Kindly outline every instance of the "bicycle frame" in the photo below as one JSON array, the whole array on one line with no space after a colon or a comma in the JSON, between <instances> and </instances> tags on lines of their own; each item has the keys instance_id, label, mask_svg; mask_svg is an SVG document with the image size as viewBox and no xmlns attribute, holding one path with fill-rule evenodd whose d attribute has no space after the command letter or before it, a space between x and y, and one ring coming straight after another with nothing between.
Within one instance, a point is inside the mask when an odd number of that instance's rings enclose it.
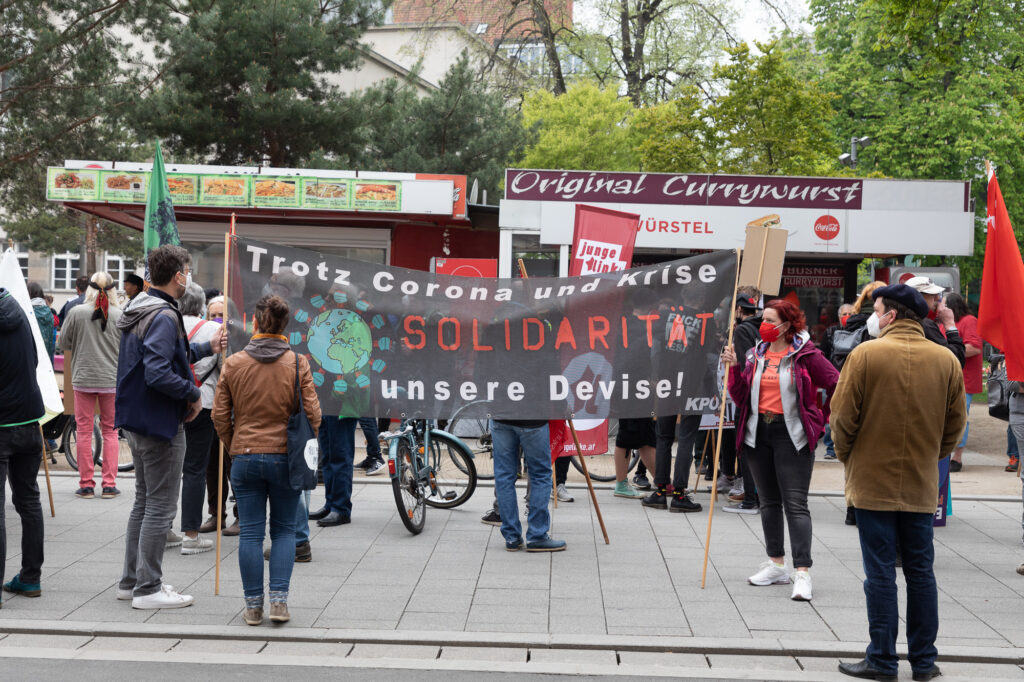
<instances>
[{"instance_id":1,"label":"bicycle frame","mask_svg":"<svg viewBox=\"0 0 1024 682\"><path fill-rule=\"evenodd\" d=\"M388 441L388 473L392 481L398 477L397 467L398 445L401 440L406 440L414 457L414 468L417 480L428 484L432 491L436 492L433 476L436 470L436 462L430 461L435 455L431 447L431 436L441 434L449 438L462 448L470 458L474 458L472 451L460 438L440 429L433 428L434 420L425 420L427 428L423 428L423 441L421 445L417 436L417 430L413 420L403 420L399 433L384 438Z\"/></svg>"}]
</instances>

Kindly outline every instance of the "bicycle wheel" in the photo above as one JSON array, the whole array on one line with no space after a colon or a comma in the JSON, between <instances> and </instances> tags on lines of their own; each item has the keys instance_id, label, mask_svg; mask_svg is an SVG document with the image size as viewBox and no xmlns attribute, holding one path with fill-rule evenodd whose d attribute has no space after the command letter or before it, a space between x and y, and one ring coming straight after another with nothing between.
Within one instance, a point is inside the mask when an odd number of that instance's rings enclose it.
<instances>
[{"instance_id":1,"label":"bicycle wheel","mask_svg":"<svg viewBox=\"0 0 1024 682\"><path fill-rule=\"evenodd\" d=\"M118 472L132 471L135 465L127 438L121 429L117 429L118 443Z\"/></svg>"},{"instance_id":2,"label":"bicycle wheel","mask_svg":"<svg viewBox=\"0 0 1024 682\"><path fill-rule=\"evenodd\" d=\"M458 442L443 434L431 433L431 453L430 462L434 469L434 486L426 500L426 504L439 508L454 508L466 502L475 491L477 480L476 468L472 457Z\"/></svg>"},{"instance_id":3,"label":"bicycle wheel","mask_svg":"<svg viewBox=\"0 0 1024 682\"><path fill-rule=\"evenodd\" d=\"M397 475L392 480L393 492L400 519L410 533L419 534L423 529L425 521L425 496L422 483L416 478L414 458L407 439L403 438L397 445L397 452L395 462Z\"/></svg>"},{"instance_id":4,"label":"bicycle wheel","mask_svg":"<svg viewBox=\"0 0 1024 682\"><path fill-rule=\"evenodd\" d=\"M473 456L473 462L476 468L477 479L488 480L494 479L493 464L493 449L489 421L486 417L469 417L461 414L475 403L459 409L449 421L445 431L461 439L469 448Z\"/></svg>"},{"instance_id":5,"label":"bicycle wheel","mask_svg":"<svg viewBox=\"0 0 1024 682\"><path fill-rule=\"evenodd\" d=\"M69 465L73 470L78 471L77 453L77 428L75 419L71 417L67 421L64 427L60 448L64 453L67 461ZM102 446L102 440L98 422L94 421L91 447L94 463L99 465L101 458L100 453Z\"/></svg>"},{"instance_id":6,"label":"bicycle wheel","mask_svg":"<svg viewBox=\"0 0 1024 682\"><path fill-rule=\"evenodd\" d=\"M618 430L618 419L609 419L608 428L608 440L607 453L600 455L593 455L587 456L587 467L592 480L600 482L616 481L614 455L615 441ZM632 471L639 459L638 451L630 450L627 472ZM578 457L573 456L571 462L575 469L582 474L583 470Z\"/></svg>"}]
</instances>

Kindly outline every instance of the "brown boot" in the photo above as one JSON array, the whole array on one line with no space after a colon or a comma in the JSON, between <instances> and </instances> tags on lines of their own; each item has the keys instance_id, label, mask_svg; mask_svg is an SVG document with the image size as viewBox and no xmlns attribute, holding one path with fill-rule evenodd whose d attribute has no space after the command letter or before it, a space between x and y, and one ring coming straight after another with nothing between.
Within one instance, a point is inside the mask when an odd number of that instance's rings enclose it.
<instances>
[{"instance_id":1,"label":"brown boot","mask_svg":"<svg viewBox=\"0 0 1024 682\"><path fill-rule=\"evenodd\" d=\"M238 519L236 518L231 526L222 529L222 536L238 536L240 533L240 528Z\"/></svg>"},{"instance_id":2,"label":"brown boot","mask_svg":"<svg viewBox=\"0 0 1024 682\"><path fill-rule=\"evenodd\" d=\"M263 615L264 613L262 608L246 608L243 617L246 623L251 626L257 626L261 624L263 620ZM272 613L273 611L273 605L272 607Z\"/></svg>"},{"instance_id":3,"label":"brown boot","mask_svg":"<svg viewBox=\"0 0 1024 682\"><path fill-rule=\"evenodd\" d=\"M282 623L288 622L290 618L286 602L271 602L269 619L273 622Z\"/></svg>"},{"instance_id":4,"label":"brown boot","mask_svg":"<svg viewBox=\"0 0 1024 682\"><path fill-rule=\"evenodd\" d=\"M211 516L200 526L199 531L201 533L210 533L216 531L216 518Z\"/></svg>"}]
</instances>

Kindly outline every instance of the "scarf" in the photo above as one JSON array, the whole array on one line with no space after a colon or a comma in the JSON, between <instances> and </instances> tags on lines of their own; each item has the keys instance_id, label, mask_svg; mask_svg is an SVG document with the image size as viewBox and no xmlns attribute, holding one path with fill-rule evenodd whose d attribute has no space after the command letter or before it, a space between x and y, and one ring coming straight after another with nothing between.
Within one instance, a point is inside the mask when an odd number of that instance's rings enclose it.
<instances>
[{"instance_id":1,"label":"scarf","mask_svg":"<svg viewBox=\"0 0 1024 682\"><path fill-rule=\"evenodd\" d=\"M101 331L105 332L107 326L109 301L107 291L113 288L113 283L102 289L96 282L90 282L88 286L98 291L95 303L95 307L91 319L100 321Z\"/></svg>"}]
</instances>

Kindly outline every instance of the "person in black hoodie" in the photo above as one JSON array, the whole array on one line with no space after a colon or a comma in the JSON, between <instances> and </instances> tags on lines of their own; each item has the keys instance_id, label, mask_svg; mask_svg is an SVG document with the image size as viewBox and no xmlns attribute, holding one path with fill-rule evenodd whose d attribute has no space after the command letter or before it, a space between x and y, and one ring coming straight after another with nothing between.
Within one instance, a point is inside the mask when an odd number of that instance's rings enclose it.
<instances>
[{"instance_id":1,"label":"person in black hoodie","mask_svg":"<svg viewBox=\"0 0 1024 682\"><path fill-rule=\"evenodd\" d=\"M43 558L43 521L37 477L41 462L42 436L38 422L46 413L36 377L37 349L26 312L8 290L0 288L0 370L0 582L3 581L6 558L6 526L4 517L5 493L4 479L9 478L12 492L12 501L21 519L22 527L21 552L21 572L3 586L6 591L33 597L41 595L40 581Z\"/></svg>"},{"instance_id":2,"label":"person in black hoodie","mask_svg":"<svg viewBox=\"0 0 1024 682\"><path fill-rule=\"evenodd\" d=\"M754 286L743 286L738 289L735 309L736 323L733 333L733 340L738 358L746 358L747 352L756 346L761 341L759 328L762 321L761 291ZM759 510L759 499L747 462L739 455L739 470L744 486L741 500L738 496L732 498L736 503L723 506L723 511L747 514L757 514ZM724 454L728 447L736 458L735 428L722 431L722 449ZM741 366L735 371L743 371Z\"/></svg>"}]
</instances>

